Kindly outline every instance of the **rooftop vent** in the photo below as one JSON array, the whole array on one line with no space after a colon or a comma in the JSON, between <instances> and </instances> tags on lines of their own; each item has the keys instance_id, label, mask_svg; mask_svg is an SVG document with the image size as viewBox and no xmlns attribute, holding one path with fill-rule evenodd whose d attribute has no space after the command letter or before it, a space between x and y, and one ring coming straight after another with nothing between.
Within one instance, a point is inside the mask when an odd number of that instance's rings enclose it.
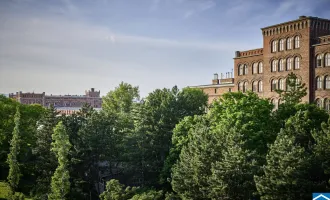
<instances>
[{"instance_id":1,"label":"rooftop vent","mask_svg":"<svg viewBox=\"0 0 330 200\"><path fill-rule=\"evenodd\" d=\"M305 16L299 16L299 19L303 19L307 17Z\"/></svg>"}]
</instances>

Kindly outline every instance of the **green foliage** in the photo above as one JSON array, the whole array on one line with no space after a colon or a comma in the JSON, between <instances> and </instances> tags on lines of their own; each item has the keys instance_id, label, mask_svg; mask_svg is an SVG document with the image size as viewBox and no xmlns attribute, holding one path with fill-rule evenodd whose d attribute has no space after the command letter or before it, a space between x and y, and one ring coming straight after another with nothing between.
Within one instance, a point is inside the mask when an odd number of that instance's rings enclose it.
<instances>
[{"instance_id":1,"label":"green foliage","mask_svg":"<svg viewBox=\"0 0 330 200\"><path fill-rule=\"evenodd\" d=\"M54 132L54 129L58 122L58 118L56 117L58 113L52 105L50 108L46 109L42 117L37 124L36 140L36 144L33 149L33 153L35 157L35 162L36 186L33 191L36 199L45 199L50 191L51 178L56 168L57 164L55 154L51 150L52 136Z\"/></svg>"},{"instance_id":2,"label":"green foliage","mask_svg":"<svg viewBox=\"0 0 330 200\"><path fill-rule=\"evenodd\" d=\"M286 90L279 90L275 91L279 94L281 100L286 104L296 105L296 104L300 103L302 98L307 95L307 88L304 82L302 84L300 79L298 79L297 75L292 72L287 76L286 80L286 84L287 86Z\"/></svg>"},{"instance_id":3,"label":"green foliage","mask_svg":"<svg viewBox=\"0 0 330 200\"><path fill-rule=\"evenodd\" d=\"M20 169L18 158L18 157L20 150L21 137L20 134L20 111L18 106L17 108L14 120L15 125L10 143L10 152L8 155L8 159L7 161L9 165L9 174L7 178L10 186L13 192L15 192L18 186L20 179L21 174Z\"/></svg>"},{"instance_id":4,"label":"green foliage","mask_svg":"<svg viewBox=\"0 0 330 200\"><path fill-rule=\"evenodd\" d=\"M133 197L136 192L137 188L136 187L130 188L132 187L126 187L125 189L125 185L119 183L119 181L115 179L111 179L113 180L108 181L106 186L106 190L100 195L100 199L103 200L127 200Z\"/></svg>"},{"instance_id":5,"label":"green foliage","mask_svg":"<svg viewBox=\"0 0 330 200\"><path fill-rule=\"evenodd\" d=\"M51 151L55 153L58 161L58 165L53 176L52 175L51 188L51 192L48 196L48 199L54 200L63 199L61 200L67 199L66 196L69 192L70 187L70 183L69 179L70 177L68 168L69 162L68 157L71 146L72 146L69 141L69 137L66 132L64 125L60 121L59 124L55 127L54 132L52 136L53 141L51 145L52 145Z\"/></svg>"},{"instance_id":6,"label":"green foliage","mask_svg":"<svg viewBox=\"0 0 330 200\"><path fill-rule=\"evenodd\" d=\"M210 195L213 199L222 199L243 200L254 199L254 194L256 190L255 184L253 179L255 174L256 174L260 171L260 167L257 161L258 155L253 151L246 149L245 141L242 135L236 129L231 129L223 135L221 142L226 144L221 151L221 159L215 160L212 164L212 175L210 178L211 185L210 183L211 192Z\"/></svg>"},{"instance_id":7,"label":"green foliage","mask_svg":"<svg viewBox=\"0 0 330 200\"><path fill-rule=\"evenodd\" d=\"M261 176L256 176L255 180L258 191L262 199L269 200L274 199L308 199L313 191L326 191L326 183L329 178L322 169L322 164L320 158L314 154L314 150L316 142L312 135L312 130L320 130L320 121L314 119L314 115L309 111L298 111L296 115L288 119L285 128L281 131L273 145L271 145L270 150L267 156L267 163L263 168L264 174Z\"/></svg>"},{"instance_id":8,"label":"green foliage","mask_svg":"<svg viewBox=\"0 0 330 200\"><path fill-rule=\"evenodd\" d=\"M160 189L160 191L153 190L149 190L149 191L134 195L130 200L162 200L163 198L163 193Z\"/></svg>"},{"instance_id":9,"label":"green foliage","mask_svg":"<svg viewBox=\"0 0 330 200\"><path fill-rule=\"evenodd\" d=\"M138 87L134 87L131 85L127 83L121 82L119 86L113 91L110 91L104 98L103 96L102 108L108 113L129 113L133 104L133 100L135 99L139 99L139 89Z\"/></svg>"},{"instance_id":10,"label":"green foliage","mask_svg":"<svg viewBox=\"0 0 330 200\"><path fill-rule=\"evenodd\" d=\"M232 92L230 93L225 93L220 100L213 103L209 113L209 118L211 121L212 130L227 130L230 128L234 128L240 132L243 136L243 139L246 140L246 147L252 151L256 150L261 156L265 156L268 149L267 145L275 141L277 129L273 126L275 123L272 116L272 111L273 105L268 100L259 98L255 93L249 92L246 94L239 92L236 93Z\"/></svg>"}]
</instances>

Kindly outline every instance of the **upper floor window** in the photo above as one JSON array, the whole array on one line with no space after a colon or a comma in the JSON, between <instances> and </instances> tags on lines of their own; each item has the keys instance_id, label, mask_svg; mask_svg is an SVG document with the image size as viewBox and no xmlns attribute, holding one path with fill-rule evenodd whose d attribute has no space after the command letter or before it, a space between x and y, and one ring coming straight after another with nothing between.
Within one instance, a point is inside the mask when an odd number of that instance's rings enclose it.
<instances>
[{"instance_id":1,"label":"upper floor window","mask_svg":"<svg viewBox=\"0 0 330 200\"><path fill-rule=\"evenodd\" d=\"M258 72L259 74L263 73L263 63L261 62L259 62L259 68Z\"/></svg>"},{"instance_id":2,"label":"upper floor window","mask_svg":"<svg viewBox=\"0 0 330 200\"><path fill-rule=\"evenodd\" d=\"M257 92L258 90L258 81L254 81L252 84L252 90L253 92Z\"/></svg>"},{"instance_id":3,"label":"upper floor window","mask_svg":"<svg viewBox=\"0 0 330 200\"><path fill-rule=\"evenodd\" d=\"M244 73L244 65L240 64L242 65L239 65L238 70L238 75L243 75Z\"/></svg>"},{"instance_id":4,"label":"upper floor window","mask_svg":"<svg viewBox=\"0 0 330 200\"><path fill-rule=\"evenodd\" d=\"M327 53L325 56L325 66L330 66L330 53Z\"/></svg>"},{"instance_id":5,"label":"upper floor window","mask_svg":"<svg viewBox=\"0 0 330 200\"><path fill-rule=\"evenodd\" d=\"M282 38L279 42L279 51L283 51L284 49L284 44L285 40L283 39Z\"/></svg>"},{"instance_id":6,"label":"upper floor window","mask_svg":"<svg viewBox=\"0 0 330 200\"><path fill-rule=\"evenodd\" d=\"M253 74L257 74L258 72L258 63L254 63L253 66L252 72Z\"/></svg>"},{"instance_id":7,"label":"upper floor window","mask_svg":"<svg viewBox=\"0 0 330 200\"><path fill-rule=\"evenodd\" d=\"M295 57L295 61L294 59L295 63L294 62L295 66L294 64L295 68L296 69L300 69L300 58L299 57Z\"/></svg>"},{"instance_id":8,"label":"upper floor window","mask_svg":"<svg viewBox=\"0 0 330 200\"><path fill-rule=\"evenodd\" d=\"M292 49L292 38L290 37L288 38L287 39L287 44L286 48L288 49Z\"/></svg>"},{"instance_id":9,"label":"upper floor window","mask_svg":"<svg viewBox=\"0 0 330 200\"><path fill-rule=\"evenodd\" d=\"M326 76L325 79L325 89L330 89L330 76Z\"/></svg>"},{"instance_id":10,"label":"upper floor window","mask_svg":"<svg viewBox=\"0 0 330 200\"><path fill-rule=\"evenodd\" d=\"M300 37L298 36L297 35L294 39L294 46L295 48L299 48L300 46Z\"/></svg>"},{"instance_id":11,"label":"upper floor window","mask_svg":"<svg viewBox=\"0 0 330 200\"><path fill-rule=\"evenodd\" d=\"M321 77L316 77L316 81L317 89L322 89L322 82Z\"/></svg>"},{"instance_id":12,"label":"upper floor window","mask_svg":"<svg viewBox=\"0 0 330 200\"><path fill-rule=\"evenodd\" d=\"M273 66L271 66L272 72L278 71L277 70L277 60L273 60L271 65Z\"/></svg>"},{"instance_id":13,"label":"upper floor window","mask_svg":"<svg viewBox=\"0 0 330 200\"><path fill-rule=\"evenodd\" d=\"M215 87L215 95L217 93L217 89Z\"/></svg>"},{"instance_id":14,"label":"upper floor window","mask_svg":"<svg viewBox=\"0 0 330 200\"><path fill-rule=\"evenodd\" d=\"M277 80L273 79L271 82L271 91L275 91L277 88Z\"/></svg>"},{"instance_id":15,"label":"upper floor window","mask_svg":"<svg viewBox=\"0 0 330 200\"><path fill-rule=\"evenodd\" d=\"M284 59L280 59L279 62L279 70L277 71L283 71L284 69Z\"/></svg>"},{"instance_id":16,"label":"upper floor window","mask_svg":"<svg viewBox=\"0 0 330 200\"><path fill-rule=\"evenodd\" d=\"M263 83L264 82L260 81L258 83L258 92L262 92L263 90Z\"/></svg>"},{"instance_id":17,"label":"upper floor window","mask_svg":"<svg viewBox=\"0 0 330 200\"><path fill-rule=\"evenodd\" d=\"M278 107L278 103L277 105L276 99L272 99L271 102L274 106L275 111Z\"/></svg>"},{"instance_id":18,"label":"upper floor window","mask_svg":"<svg viewBox=\"0 0 330 200\"><path fill-rule=\"evenodd\" d=\"M277 50L277 40L273 40L275 41L272 41L272 52L276 52Z\"/></svg>"},{"instance_id":19,"label":"upper floor window","mask_svg":"<svg viewBox=\"0 0 330 200\"><path fill-rule=\"evenodd\" d=\"M317 67L321 67L322 65L322 55L320 54L321 55L317 55L316 61L316 65Z\"/></svg>"},{"instance_id":20,"label":"upper floor window","mask_svg":"<svg viewBox=\"0 0 330 200\"><path fill-rule=\"evenodd\" d=\"M241 82L238 84L238 89L239 91L243 91L243 84L245 83Z\"/></svg>"},{"instance_id":21,"label":"upper floor window","mask_svg":"<svg viewBox=\"0 0 330 200\"><path fill-rule=\"evenodd\" d=\"M280 90L284 90L284 80L283 79L279 79L278 82L278 87Z\"/></svg>"},{"instance_id":22,"label":"upper floor window","mask_svg":"<svg viewBox=\"0 0 330 200\"><path fill-rule=\"evenodd\" d=\"M244 75L247 75L248 73L248 67L245 63L244 68Z\"/></svg>"},{"instance_id":23,"label":"upper floor window","mask_svg":"<svg viewBox=\"0 0 330 200\"><path fill-rule=\"evenodd\" d=\"M243 88L243 92L246 92L248 88L248 82L244 82Z\"/></svg>"},{"instance_id":24,"label":"upper floor window","mask_svg":"<svg viewBox=\"0 0 330 200\"><path fill-rule=\"evenodd\" d=\"M287 61L286 65L287 63L287 68L286 66L287 69L285 70L291 70L292 68L293 59L292 58L288 58Z\"/></svg>"}]
</instances>

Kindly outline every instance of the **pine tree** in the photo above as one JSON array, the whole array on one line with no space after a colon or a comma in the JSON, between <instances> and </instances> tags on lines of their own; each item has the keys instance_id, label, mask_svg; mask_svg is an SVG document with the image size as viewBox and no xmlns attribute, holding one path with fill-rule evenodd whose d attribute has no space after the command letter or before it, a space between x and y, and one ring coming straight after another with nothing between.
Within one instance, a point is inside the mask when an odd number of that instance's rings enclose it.
<instances>
[{"instance_id":1,"label":"pine tree","mask_svg":"<svg viewBox=\"0 0 330 200\"><path fill-rule=\"evenodd\" d=\"M64 125L60 121L59 123L54 130L54 134L52 136L53 141L52 144L52 149L51 149L56 155L58 161L58 165L54 174L52 178L51 185L51 192L48 196L48 199L53 200L62 200L66 199L66 195L69 193L70 187L70 182L69 178L70 178L68 167L69 167L69 162L68 157L71 146L70 142L69 141L69 137L66 132Z\"/></svg>"},{"instance_id":2,"label":"pine tree","mask_svg":"<svg viewBox=\"0 0 330 200\"><path fill-rule=\"evenodd\" d=\"M53 152L51 152L51 146L53 130L58 122L57 115L58 113L54 107L50 106L45 112L40 120L37 124L36 142L36 146L33 150L33 153L36 157L35 167L36 171L37 182L34 193L35 193L35 198L40 199L46 199L48 194L50 190L51 177L54 172L56 168L56 158Z\"/></svg>"},{"instance_id":3,"label":"pine tree","mask_svg":"<svg viewBox=\"0 0 330 200\"><path fill-rule=\"evenodd\" d=\"M256 189L253 177L260 171L260 168L257 161L258 157L255 152L246 149L246 141L244 141L243 136L238 130L232 129L225 134L224 138L221 142L226 144L222 150L221 155L221 160L217 161L212 164L212 176L210 179L210 188L213 188L211 193L212 199L221 199L242 200L246 200L253 199L255 195Z\"/></svg>"},{"instance_id":4,"label":"pine tree","mask_svg":"<svg viewBox=\"0 0 330 200\"><path fill-rule=\"evenodd\" d=\"M320 191L325 191L327 179L322 168L322 164L319 159L314 153L315 145L315 141L312 135L312 129L320 130L320 124L309 111L299 111L297 114L287 120L285 127L278 135L267 156L267 162L263 169L263 175L255 177L256 186L262 200L270 200L285 199L289 200L300 199L310 199L311 192Z\"/></svg>"},{"instance_id":5,"label":"pine tree","mask_svg":"<svg viewBox=\"0 0 330 200\"><path fill-rule=\"evenodd\" d=\"M8 155L7 163L9 164L9 174L7 178L13 193L15 192L18 186L20 179L21 174L18 160L18 156L20 151L20 144L21 140L20 131L20 111L19 106L17 106L16 113L14 119L15 126L13 131L12 138L10 142L10 152Z\"/></svg>"}]
</instances>

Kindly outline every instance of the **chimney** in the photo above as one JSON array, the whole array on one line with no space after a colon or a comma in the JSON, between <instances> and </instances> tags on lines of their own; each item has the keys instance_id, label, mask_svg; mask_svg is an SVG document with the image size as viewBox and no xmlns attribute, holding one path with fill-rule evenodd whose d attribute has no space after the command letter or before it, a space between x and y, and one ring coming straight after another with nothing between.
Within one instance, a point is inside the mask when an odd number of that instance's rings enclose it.
<instances>
[{"instance_id":1,"label":"chimney","mask_svg":"<svg viewBox=\"0 0 330 200\"><path fill-rule=\"evenodd\" d=\"M94 92L94 88L91 88L91 91Z\"/></svg>"},{"instance_id":2,"label":"chimney","mask_svg":"<svg viewBox=\"0 0 330 200\"><path fill-rule=\"evenodd\" d=\"M235 51L235 57L239 57L240 55L240 51Z\"/></svg>"},{"instance_id":3,"label":"chimney","mask_svg":"<svg viewBox=\"0 0 330 200\"><path fill-rule=\"evenodd\" d=\"M212 84L219 84L218 74L216 72L214 75L214 79L212 80Z\"/></svg>"}]
</instances>

